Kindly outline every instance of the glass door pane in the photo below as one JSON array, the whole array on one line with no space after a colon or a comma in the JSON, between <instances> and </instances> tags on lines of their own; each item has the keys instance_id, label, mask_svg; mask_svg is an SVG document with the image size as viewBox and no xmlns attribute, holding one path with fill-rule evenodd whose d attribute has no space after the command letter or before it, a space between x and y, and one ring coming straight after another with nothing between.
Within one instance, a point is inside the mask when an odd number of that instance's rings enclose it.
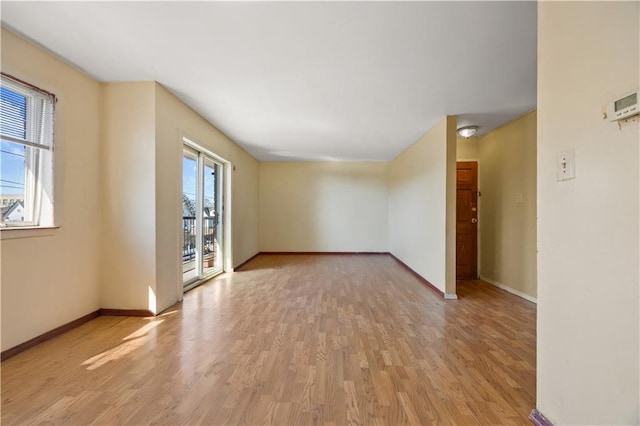
<instances>
[{"instance_id":1,"label":"glass door pane","mask_svg":"<svg viewBox=\"0 0 640 426\"><path fill-rule=\"evenodd\" d=\"M221 217L221 194L222 166L208 157L204 157L204 172L203 223L203 275L207 275L222 271L222 261L221 230L222 226Z\"/></svg>"},{"instance_id":2,"label":"glass door pane","mask_svg":"<svg viewBox=\"0 0 640 426\"><path fill-rule=\"evenodd\" d=\"M216 243L215 248L217 252L217 261L216 266L218 270L222 272L224 269L224 254L226 249L224 246L224 224L223 220L224 208L223 186L224 182L224 166L221 164L216 162L215 171L216 169L216 180L215 184L216 192L216 224L215 235Z\"/></svg>"},{"instance_id":3,"label":"glass door pane","mask_svg":"<svg viewBox=\"0 0 640 426\"><path fill-rule=\"evenodd\" d=\"M222 221L223 201L223 165L210 157L185 145L182 158L183 174L182 224L183 234L182 254L183 276L183 288L189 289L197 285L203 280L223 271L223 225Z\"/></svg>"},{"instance_id":4,"label":"glass door pane","mask_svg":"<svg viewBox=\"0 0 640 426\"><path fill-rule=\"evenodd\" d=\"M197 262L197 228L196 224L197 194L198 189L197 180L198 175L197 171L198 161L197 153L185 149L183 153L182 166L183 173L182 220L183 237L182 252L183 283L186 284L197 280L200 275Z\"/></svg>"}]
</instances>

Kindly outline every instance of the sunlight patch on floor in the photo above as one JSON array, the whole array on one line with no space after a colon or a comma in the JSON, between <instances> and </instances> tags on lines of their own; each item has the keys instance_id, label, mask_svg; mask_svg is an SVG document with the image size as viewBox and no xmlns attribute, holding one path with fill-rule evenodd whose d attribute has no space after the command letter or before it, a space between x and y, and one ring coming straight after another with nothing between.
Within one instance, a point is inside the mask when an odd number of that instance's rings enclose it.
<instances>
[{"instance_id":1,"label":"sunlight patch on floor","mask_svg":"<svg viewBox=\"0 0 640 426\"><path fill-rule=\"evenodd\" d=\"M82 363L83 366L87 366L87 370L94 370L112 361L115 361L129 354L144 345L151 338L149 332L157 327L161 323L165 321L161 319L149 323L143 326L134 332L123 338L123 343L113 348L92 357Z\"/></svg>"}]
</instances>

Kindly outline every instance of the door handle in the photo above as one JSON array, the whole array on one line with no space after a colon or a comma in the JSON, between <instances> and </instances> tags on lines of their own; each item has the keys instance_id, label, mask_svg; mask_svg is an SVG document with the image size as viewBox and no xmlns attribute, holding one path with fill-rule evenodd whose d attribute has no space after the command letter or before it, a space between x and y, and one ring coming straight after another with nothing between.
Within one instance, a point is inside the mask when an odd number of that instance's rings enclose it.
<instances>
[{"instance_id":1,"label":"door handle","mask_svg":"<svg viewBox=\"0 0 640 426\"><path fill-rule=\"evenodd\" d=\"M476 218L472 218L471 221L471 222L475 224L475 222L476 224L478 220Z\"/></svg>"}]
</instances>

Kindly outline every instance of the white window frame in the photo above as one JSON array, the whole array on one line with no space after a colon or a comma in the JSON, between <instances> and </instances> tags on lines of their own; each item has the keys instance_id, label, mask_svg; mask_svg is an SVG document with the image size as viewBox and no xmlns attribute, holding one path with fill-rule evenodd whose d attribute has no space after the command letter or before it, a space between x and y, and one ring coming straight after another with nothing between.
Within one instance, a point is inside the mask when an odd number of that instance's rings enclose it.
<instances>
[{"instance_id":1,"label":"white window frame","mask_svg":"<svg viewBox=\"0 0 640 426\"><path fill-rule=\"evenodd\" d=\"M26 139L8 135L0 135L3 141L25 146L25 154L24 198L23 202L26 220L15 222L11 221L7 222L0 220L0 230L27 228L53 227L54 223L53 209L54 175L53 171L54 131L54 117L56 97L52 94L22 81L2 72L0 82L1 86L26 98Z\"/></svg>"}]
</instances>

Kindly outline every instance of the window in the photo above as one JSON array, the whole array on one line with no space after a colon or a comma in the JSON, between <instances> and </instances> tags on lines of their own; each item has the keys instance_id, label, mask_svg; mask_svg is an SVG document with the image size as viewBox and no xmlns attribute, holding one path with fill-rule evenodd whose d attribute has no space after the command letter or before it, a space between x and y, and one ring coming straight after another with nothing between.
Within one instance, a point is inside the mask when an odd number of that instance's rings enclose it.
<instances>
[{"instance_id":1,"label":"window","mask_svg":"<svg viewBox=\"0 0 640 426\"><path fill-rule=\"evenodd\" d=\"M2 201L0 209L0 227L30 226L53 226L53 124L55 96L45 91L36 88L2 73L0 85L0 197Z\"/></svg>"}]
</instances>

